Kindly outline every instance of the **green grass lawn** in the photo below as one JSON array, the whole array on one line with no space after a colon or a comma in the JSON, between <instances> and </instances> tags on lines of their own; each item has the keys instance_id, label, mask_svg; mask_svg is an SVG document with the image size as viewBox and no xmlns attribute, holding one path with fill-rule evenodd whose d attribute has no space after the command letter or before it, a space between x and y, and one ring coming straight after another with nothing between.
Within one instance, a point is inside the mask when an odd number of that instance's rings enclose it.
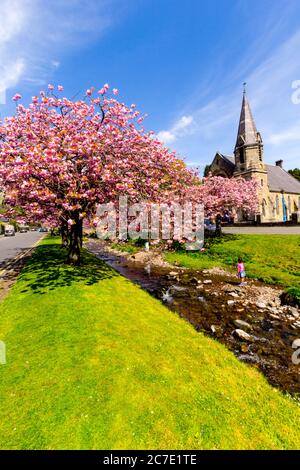
<instances>
[{"instance_id":1,"label":"green grass lawn","mask_svg":"<svg viewBox=\"0 0 300 470\"><path fill-rule=\"evenodd\" d=\"M171 252L165 254L165 258L172 263L176 262L180 265L196 269L210 268L216 266L223 267L230 270L235 270L238 257L242 257L245 263L247 275L272 284L278 284L288 287L296 287L300 288L300 237L296 235L225 235L218 240L212 242L205 252Z\"/></svg>"},{"instance_id":2,"label":"green grass lawn","mask_svg":"<svg viewBox=\"0 0 300 470\"><path fill-rule=\"evenodd\" d=\"M39 246L10 293L0 305L0 337L7 345L7 365L0 365L0 449L133 449L137 448L160 449L229 449L300 448L299 424L300 414L299 405L270 386L257 370L239 362L224 346L196 331L187 323L139 288L122 277L91 255L85 253L82 268L74 268L63 264L65 253L53 239L47 239Z\"/></svg>"}]
</instances>

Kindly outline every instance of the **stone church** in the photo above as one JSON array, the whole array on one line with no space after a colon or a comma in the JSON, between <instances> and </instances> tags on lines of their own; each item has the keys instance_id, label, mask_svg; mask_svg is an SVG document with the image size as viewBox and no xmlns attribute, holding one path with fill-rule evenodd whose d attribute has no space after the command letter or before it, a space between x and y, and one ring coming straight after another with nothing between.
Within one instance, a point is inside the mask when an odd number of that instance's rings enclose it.
<instances>
[{"instance_id":1,"label":"stone church","mask_svg":"<svg viewBox=\"0 0 300 470\"><path fill-rule=\"evenodd\" d=\"M235 221L238 222L246 220L260 222L282 222L293 220L300 222L300 182L283 169L283 160L276 161L274 165L265 164L263 156L263 142L260 134L257 130L250 107L248 99L244 90L243 98L237 137L233 156L227 156L217 152L210 168L211 174L231 178L242 177L246 179L255 178L259 184L258 190L259 208L257 213L251 215L238 212L235 215Z\"/></svg>"}]
</instances>

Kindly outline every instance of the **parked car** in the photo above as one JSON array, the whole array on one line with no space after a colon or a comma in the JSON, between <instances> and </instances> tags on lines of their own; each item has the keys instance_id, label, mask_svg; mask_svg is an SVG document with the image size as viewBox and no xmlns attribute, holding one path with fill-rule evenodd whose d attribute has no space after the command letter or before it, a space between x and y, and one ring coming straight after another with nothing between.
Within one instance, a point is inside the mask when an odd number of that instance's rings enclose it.
<instances>
[{"instance_id":1,"label":"parked car","mask_svg":"<svg viewBox=\"0 0 300 470\"><path fill-rule=\"evenodd\" d=\"M21 233L25 233L28 232L28 227L26 226L20 226L19 229L20 234Z\"/></svg>"},{"instance_id":2,"label":"parked car","mask_svg":"<svg viewBox=\"0 0 300 470\"><path fill-rule=\"evenodd\" d=\"M214 233L216 230L216 224L213 223L210 218L205 218L204 221L204 230L209 233Z\"/></svg>"},{"instance_id":3,"label":"parked car","mask_svg":"<svg viewBox=\"0 0 300 470\"><path fill-rule=\"evenodd\" d=\"M15 236L15 229L13 225L6 225L4 231L4 236Z\"/></svg>"},{"instance_id":4,"label":"parked car","mask_svg":"<svg viewBox=\"0 0 300 470\"><path fill-rule=\"evenodd\" d=\"M48 229L45 227L40 227L38 231L41 232L48 232Z\"/></svg>"}]
</instances>

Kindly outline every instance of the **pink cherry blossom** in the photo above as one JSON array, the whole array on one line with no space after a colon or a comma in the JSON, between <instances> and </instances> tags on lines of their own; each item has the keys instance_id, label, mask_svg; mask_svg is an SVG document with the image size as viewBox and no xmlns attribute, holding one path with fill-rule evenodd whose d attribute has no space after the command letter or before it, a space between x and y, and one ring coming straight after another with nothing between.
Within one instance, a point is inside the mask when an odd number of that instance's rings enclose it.
<instances>
[{"instance_id":1,"label":"pink cherry blossom","mask_svg":"<svg viewBox=\"0 0 300 470\"><path fill-rule=\"evenodd\" d=\"M129 107L104 93L95 100L91 98L93 88L87 90L85 99L74 101L65 98L58 98L51 93L48 97L42 90L39 97L33 97L28 109L18 104L15 116L5 118L0 124L1 137L0 146L0 185L5 195L4 202L9 216L19 215L20 208L27 220L60 227L64 244L68 243L70 261L79 261L83 224L94 220L97 204L111 202L117 206L119 195L128 195L130 202L137 202L141 199L156 203L165 203L190 201L204 204L206 214L216 214L226 209L232 211L235 207L248 211L255 211L257 203L256 188L254 181L209 177L201 180L195 171L190 170L178 156L163 145L152 132L147 132L139 126L137 121L142 119L134 104ZM102 88L107 92L108 84ZM16 95L16 102L22 95Z\"/></svg>"},{"instance_id":2,"label":"pink cherry blossom","mask_svg":"<svg viewBox=\"0 0 300 470\"><path fill-rule=\"evenodd\" d=\"M12 100L16 102L17 101L21 99L23 97L21 95L17 93L17 94L14 95L12 99Z\"/></svg>"}]
</instances>

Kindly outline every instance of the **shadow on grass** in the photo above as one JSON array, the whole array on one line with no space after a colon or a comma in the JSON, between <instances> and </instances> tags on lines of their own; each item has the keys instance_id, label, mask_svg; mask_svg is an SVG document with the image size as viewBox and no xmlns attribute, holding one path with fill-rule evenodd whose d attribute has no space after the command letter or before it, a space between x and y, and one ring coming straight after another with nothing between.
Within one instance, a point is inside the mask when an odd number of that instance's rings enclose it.
<instances>
[{"instance_id":1,"label":"shadow on grass","mask_svg":"<svg viewBox=\"0 0 300 470\"><path fill-rule=\"evenodd\" d=\"M82 251L82 258L80 266L72 266L65 263L67 255L66 250L57 244L46 244L37 247L34 253L22 271L20 279L27 284L25 289L21 292L27 292L31 289L34 293L43 294L50 290L53 290L59 287L71 286L75 283L83 283L86 285L92 285L102 280L117 276L116 272L103 262L85 250Z\"/></svg>"},{"instance_id":2,"label":"shadow on grass","mask_svg":"<svg viewBox=\"0 0 300 470\"><path fill-rule=\"evenodd\" d=\"M206 235L205 240L205 245L208 247L221 244L232 241L239 240L240 238L240 236L235 234L227 234L223 233L219 236L209 235Z\"/></svg>"}]
</instances>

